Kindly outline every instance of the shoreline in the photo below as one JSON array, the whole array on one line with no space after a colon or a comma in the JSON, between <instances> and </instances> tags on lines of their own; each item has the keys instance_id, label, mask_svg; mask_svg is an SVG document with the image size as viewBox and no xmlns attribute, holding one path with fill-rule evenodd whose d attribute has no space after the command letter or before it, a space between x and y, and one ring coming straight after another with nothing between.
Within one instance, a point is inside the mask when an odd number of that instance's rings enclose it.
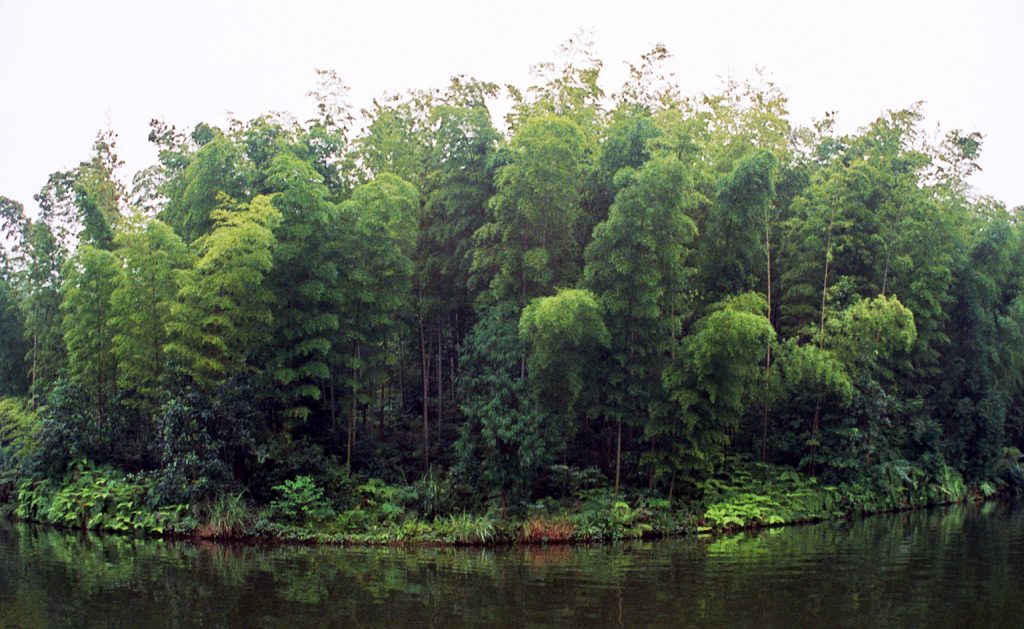
<instances>
[{"instance_id":1,"label":"shoreline","mask_svg":"<svg viewBox=\"0 0 1024 629\"><path fill-rule=\"evenodd\" d=\"M532 539L506 535L512 531L521 531L531 521L511 519L498 521L496 526L502 531L486 540L447 540L435 538L372 538L376 533L326 533L308 528L265 523L255 525L248 531L238 534L221 534L207 535L197 532L151 532L125 531L64 525L38 520L15 517L12 502L0 506L0 517L13 523L47 527L63 531L129 537L144 540L159 540L199 544L211 542L224 545L258 547L291 546L321 546L363 548L502 548L548 546L569 546L576 547L606 545L627 542L693 538L697 540L712 540L748 532L828 523L963 505L1012 500L1013 493L1005 489L987 497L975 489L961 499L863 511L849 511L830 516L813 516L770 523L752 521L741 526L709 527L699 526L699 519L674 531L648 530L636 535L613 537Z\"/></svg>"}]
</instances>

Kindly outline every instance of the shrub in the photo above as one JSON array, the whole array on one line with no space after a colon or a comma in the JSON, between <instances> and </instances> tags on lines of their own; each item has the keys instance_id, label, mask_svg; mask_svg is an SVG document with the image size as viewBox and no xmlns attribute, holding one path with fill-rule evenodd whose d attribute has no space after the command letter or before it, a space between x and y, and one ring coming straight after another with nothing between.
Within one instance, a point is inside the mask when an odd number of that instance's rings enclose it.
<instances>
[{"instance_id":1,"label":"shrub","mask_svg":"<svg viewBox=\"0 0 1024 629\"><path fill-rule=\"evenodd\" d=\"M605 489L583 492L584 501L579 512L573 518L575 538L581 540L594 540L609 539L614 540L639 538L653 530L650 520L650 513L643 508L635 509L626 502L617 498Z\"/></svg>"},{"instance_id":2,"label":"shrub","mask_svg":"<svg viewBox=\"0 0 1024 629\"><path fill-rule=\"evenodd\" d=\"M36 414L30 409L28 400L21 398L2 398L0 402L0 484L18 471L24 470L38 447L40 425Z\"/></svg>"},{"instance_id":3,"label":"shrub","mask_svg":"<svg viewBox=\"0 0 1024 629\"><path fill-rule=\"evenodd\" d=\"M271 518L281 520L295 524L301 524L310 521L321 522L334 516L334 512L324 498L323 489L317 486L310 476L298 476L292 480L286 480L283 484L272 487L274 491L278 493L280 497L270 502L269 511Z\"/></svg>"},{"instance_id":4,"label":"shrub","mask_svg":"<svg viewBox=\"0 0 1024 629\"><path fill-rule=\"evenodd\" d=\"M143 475L124 475L109 469L93 469L87 461L82 460L73 465L60 486L50 480L35 481L26 480L19 483L15 516L26 520L43 522L60 526L119 532L137 531L150 533L183 532L191 529L187 505L174 505L156 508L146 503L146 498L153 480Z\"/></svg>"},{"instance_id":5,"label":"shrub","mask_svg":"<svg viewBox=\"0 0 1024 629\"><path fill-rule=\"evenodd\" d=\"M477 516L465 513L452 515L447 518L435 520L435 528L438 535L443 541L453 544L481 544L491 542L494 538L496 529L494 520L488 516Z\"/></svg>"},{"instance_id":6,"label":"shrub","mask_svg":"<svg viewBox=\"0 0 1024 629\"><path fill-rule=\"evenodd\" d=\"M243 493L235 495L229 494L220 494L207 508L206 523L198 528L197 532L201 537L216 538L225 538L236 537L247 534L255 519L247 503L243 498Z\"/></svg>"}]
</instances>

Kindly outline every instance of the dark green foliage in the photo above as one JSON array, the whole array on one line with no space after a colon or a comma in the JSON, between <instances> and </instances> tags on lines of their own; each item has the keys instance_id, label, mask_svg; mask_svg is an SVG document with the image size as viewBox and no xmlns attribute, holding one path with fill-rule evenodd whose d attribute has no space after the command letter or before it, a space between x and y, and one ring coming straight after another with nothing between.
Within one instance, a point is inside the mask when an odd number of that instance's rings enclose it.
<instances>
[{"instance_id":1,"label":"dark green foliage","mask_svg":"<svg viewBox=\"0 0 1024 629\"><path fill-rule=\"evenodd\" d=\"M179 175L169 183L169 200L159 217L174 229L186 243L190 243L211 230L214 225L213 211L226 203L220 195L225 195L232 202L246 202L248 174L240 148L217 130L213 138L201 146L189 159L189 163Z\"/></svg>"},{"instance_id":2,"label":"dark green foliage","mask_svg":"<svg viewBox=\"0 0 1024 629\"><path fill-rule=\"evenodd\" d=\"M790 125L785 97L772 85L729 80L718 93L685 98L660 67L669 53L659 45L634 66L622 91L609 98L598 87L602 65L585 40L573 39L557 63L537 65L533 87L507 90L513 106L504 127L488 112L499 86L460 75L441 90L417 90L375 100L358 121L335 72L318 72L314 118L303 123L280 112L232 122L222 130L200 121L187 133L156 120L150 124L159 162L135 175L130 194L123 190L113 134L100 134L87 161L51 176L38 196L39 216L0 196L0 499L22 497L28 517L83 526L155 531L188 504L177 526L211 536L263 533L298 539L493 541L629 538L691 526L701 511L709 528L770 524L869 509L905 508L964 497L967 482L986 495L1019 482L1024 432L1024 219L970 187L982 136L957 129L933 141L918 107L886 113L853 134L837 135L832 115L806 129ZM154 525L117 505L143 495ZM95 498L102 507L81 510L70 502Z\"/></svg>"},{"instance_id":3,"label":"dark green foliage","mask_svg":"<svg viewBox=\"0 0 1024 629\"><path fill-rule=\"evenodd\" d=\"M256 456L255 432L259 429L258 410L252 403L256 393L250 384L239 378L227 382L205 395L197 391L186 391L172 398L165 404L159 421L156 442L159 448L160 474L154 493L161 503L187 502L192 503L212 499L225 487L233 486L243 475L251 477Z\"/></svg>"},{"instance_id":4,"label":"dark green foliage","mask_svg":"<svg viewBox=\"0 0 1024 629\"><path fill-rule=\"evenodd\" d=\"M37 435L38 447L32 460L31 469L34 473L54 479L61 477L72 463L81 459L100 461L131 472L151 467L156 461L155 436L149 421L120 400L115 400L103 415L99 414L92 392L86 388L62 379L52 389L45 405L38 414L40 424Z\"/></svg>"},{"instance_id":5,"label":"dark green foliage","mask_svg":"<svg viewBox=\"0 0 1024 629\"><path fill-rule=\"evenodd\" d=\"M0 274L0 397L24 395L28 391L29 381L29 370L25 359L29 349L25 332L25 319L19 308L17 297L13 292L11 284Z\"/></svg>"},{"instance_id":6,"label":"dark green foliage","mask_svg":"<svg viewBox=\"0 0 1024 629\"><path fill-rule=\"evenodd\" d=\"M504 304L490 309L471 331L460 361L465 367L458 386L462 394L462 411L466 417L456 445L458 468L471 482L479 482L499 492L502 500L529 498L534 482L551 455L551 427L543 425L543 416L534 405L528 395L523 370L525 355L518 333L519 319L516 307Z\"/></svg>"},{"instance_id":7,"label":"dark green foliage","mask_svg":"<svg viewBox=\"0 0 1024 629\"><path fill-rule=\"evenodd\" d=\"M738 160L732 172L722 176L718 182L716 198L705 224L705 231L701 236L699 247L701 262L699 281L706 302L712 302L725 296L752 290L763 290L766 280L766 261L765 237L766 229L770 230L778 167L778 160L771 151L763 150L749 154Z\"/></svg>"},{"instance_id":8,"label":"dark green foliage","mask_svg":"<svg viewBox=\"0 0 1024 629\"><path fill-rule=\"evenodd\" d=\"M279 496L270 502L268 514L272 517L294 524L301 524L311 520L322 520L332 516L333 512L325 500L323 489L317 486L309 476L299 476L292 480L288 480L272 488Z\"/></svg>"}]
</instances>

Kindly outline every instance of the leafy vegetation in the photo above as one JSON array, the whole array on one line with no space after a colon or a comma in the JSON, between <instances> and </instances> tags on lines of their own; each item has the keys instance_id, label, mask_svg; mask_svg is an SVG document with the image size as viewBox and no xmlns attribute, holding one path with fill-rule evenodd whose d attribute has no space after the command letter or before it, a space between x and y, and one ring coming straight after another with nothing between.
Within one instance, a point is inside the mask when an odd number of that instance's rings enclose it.
<instances>
[{"instance_id":1,"label":"leafy vegetation","mask_svg":"<svg viewBox=\"0 0 1024 629\"><path fill-rule=\"evenodd\" d=\"M160 157L127 187L112 133L100 133L88 159L51 177L38 196L39 214L0 196L0 497L18 517L84 528L339 541L475 543L623 539L691 530L758 526L990 496L1024 484L1024 224L1020 213L972 189L982 136L960 129L933 140L917 107L886 112L854 133L838 134L832 115L801 128L788 118L785 95L768 82L728 82L719 93L684 96L656 66L669 54L660 46L646 56L623 88L607 97L598 84L601 67L583 40L573 40L559 63L543 64L528 89L511 88L508 124L496 125L487 108L501 92L496 85L460 75L446 87L383 98L356 117L335 73L320 73L316 117L302 122L279 113L184 131L154 120L150 137Z\"/></svg>"}]
</instances>

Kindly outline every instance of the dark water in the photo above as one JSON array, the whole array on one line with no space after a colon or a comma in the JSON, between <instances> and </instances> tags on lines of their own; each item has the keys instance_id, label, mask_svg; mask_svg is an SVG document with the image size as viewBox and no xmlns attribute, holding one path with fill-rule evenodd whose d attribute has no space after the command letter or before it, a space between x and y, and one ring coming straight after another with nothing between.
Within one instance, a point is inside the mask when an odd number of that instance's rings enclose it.
<instances>
[{"instance_id":1,"label":"dark water","mask_svg":"<svg viewBox=\"0 0 1024 629\"><path fill-rule=\"evenodd\" d=\"M362 626L682 626L721 627L871 626L1024 627L1024 509L1017 505L993 503L776 530L709 541L690 539L608 546L499 549L358 549L195 544L82 534L0 522L0 627L119 626L357 627Z\"/></svg>"}]
</instances>

